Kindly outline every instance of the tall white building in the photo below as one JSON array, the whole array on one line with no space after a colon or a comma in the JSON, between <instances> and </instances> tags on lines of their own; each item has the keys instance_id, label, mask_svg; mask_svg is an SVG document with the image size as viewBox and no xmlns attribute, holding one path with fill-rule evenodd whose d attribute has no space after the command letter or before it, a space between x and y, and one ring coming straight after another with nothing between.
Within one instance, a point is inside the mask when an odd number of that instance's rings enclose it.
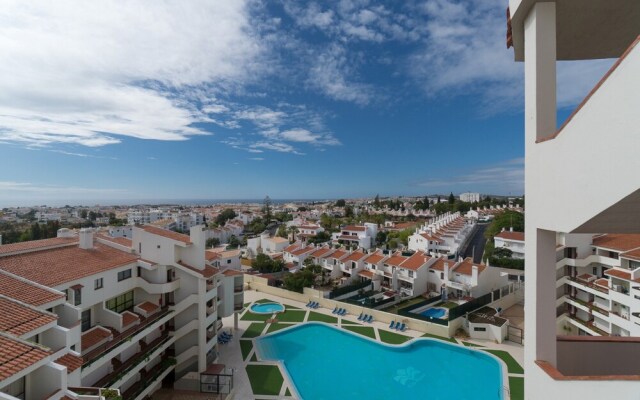
<instances>
[{"instance_id":1,"label":"tall white building","mask_svg":"<svg viewBox=\"0 0 640 400\"><path fill-rule=\"evenodd\" d=\"M466 192L459 195L459 199L464 202L479 202L480 200L480 193Z\"/></svg>"},{"instance_id":2,"label":"tall white building","mask_svg":"<svg viewBox=\"0 0 640 400\"><path fill-rule=\"evenodd\" d=\"M243 299L243 275L236 270L213 267L205 258L205 235L202 227L193 227L189 236L149 226L134 227L132 240L96 235L90 230L81 230L79 236L62 229L58 238L0 246L0 328L0 360L15 360L0 367L0 391L5 398L36 399L99 399L101 387L118 389L124 399L144 399L164 384L178 388L199 390L201 381L213 379L207 374L217 359L217 336L222 327L220 318L241 310ZM217 377L223 382L220 391L229 391L232 372L216 365Z\"/></svg>"},{"instance_id":3,"label":"tall white building","mask_svg":"<svg viewBox=\"0 0 640 400\"><path fill-rule=\"evenodd\" d=\"M640 167L636 152L639 144L640 108L640 49L638 36L640 32L640 2L633 0L549 1L509 0L508 43L514 47L516 61L524 61L525 81L525 162L526 227L525 368L525 397L529 399L560 398L596 399L601 398L636 399L640 390L640 342L637 338L573 336L557 335L557 307L565 299L558 299L558 285L575 285L557 281L564 273L557 270L556 234L640 233L640 179L637 173ZM556 121L557 109L556 64L558 60L581 60L617 57L617 61L559 129ZM623 273L632 280L611 279L608 295L620 305L631 295L613 289L613 283L640 297L632 282L638 272L621 259L621 267L630 269ZM610 313L608 322L627 324ZM638 304L634 295L631 305ZM596 257L604 257L596 251Z\"/></svg>"}]
</instances>

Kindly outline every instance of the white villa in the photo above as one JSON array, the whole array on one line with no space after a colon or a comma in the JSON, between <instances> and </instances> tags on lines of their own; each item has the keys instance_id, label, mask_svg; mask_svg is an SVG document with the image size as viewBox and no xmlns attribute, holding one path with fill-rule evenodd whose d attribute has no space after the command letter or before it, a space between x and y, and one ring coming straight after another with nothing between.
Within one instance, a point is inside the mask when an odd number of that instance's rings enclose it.
<instances>
[{"instance_id":1,"label":"white villa","mask_svg":"<svg viewBox=\"0 0 640 400\"><path fill-rule=\"evenodd\" d=\"M414 234L409 237L408 249L414 251L421 251L429 254L433 256L443 255L456 257L461 246L469 240L475 225L474 221L461 216L459 212L454 213L446 213L432 220L428 223L418 228Z\"/></svg>"},{"instance_id":2,"label":"white villa","mask_svg":"<svg viewBox=\"0 0 640 400\"><path fill-rule=\"evenodd\" d=\"M512 253L512 258L519 259L525 259L525 239L524 232L514 232L512 227L509 231L504 230L496 235L494 237L494 244L495 248L504 248L510 250Z\"/></svg>"},{"instance_id":3,"label":"white villa","mask_svg":"<svg viewBox=\"0 0 640 400\"><path fill-rule=\"evenodd\" d=\"M355 245L355 246L366 250L372 248L375 244L375 240L378 230L377 224L371 223L366 223L362 225L351 225L343 227L339 232L333 234L332 237L333 241L337 243L343 243L347 245Z\"/></svg>"},{"instance_id":4,"label":"white villa","mask_svg":"<svg viewBox=\"0 0 640 400\"><path fill-rule=\"evenodd\" d=\"M514 48L515 60L524 62L525 120L526 279L525 304L525 397L530 399L559 398L599 399L603 398L636 399L640 390L640 342L639 337L558 335L558 306L568 300L558 297L559 286L569 286L593 295L592 322L621 335L636 323L623 317L627 312L621 305L629 305L631 316L638 311L640 292L634 288L638 272L632 259L619 256L624 252L595 241L591 249L568 236L562 245L571 249L558 260L557 236L567 234L640 234L640 179L637 173L640 163L636 154L639 147L640 72L640 3L636 0L545 1L525 0L509 0L507 43ZM564 123L558 129L556 61L616 58L616 62ZM579 302L573 300L569 313L580 319L587 313ZM582 276L592 287L575 283L579 273L595 275L597 279ZM614 262L617 253L620 265L601 272L603 267ZM607 321L597 309L608 304L609 310ZM565 257L569 272L557 267ZM569 288L569 298L573 297L581 293ZM599 190L596 183L606 183L606 190ZM575 271L572 263L587 270ZM607 294L593 287L606 288ZM569 322L575 328L590 332Z\"/></svg>"}]
</instances>

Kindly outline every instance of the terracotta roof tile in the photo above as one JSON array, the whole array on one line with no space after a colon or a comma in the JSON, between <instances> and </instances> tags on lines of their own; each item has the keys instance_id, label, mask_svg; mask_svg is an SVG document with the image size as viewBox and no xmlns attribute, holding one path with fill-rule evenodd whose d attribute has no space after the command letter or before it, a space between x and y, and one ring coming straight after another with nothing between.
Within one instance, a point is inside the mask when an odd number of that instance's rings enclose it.
<instances>
[{"instance_id":1,"label":"terracotta roof tile","mask_svg":"<svg viewBox=\"0 0 640 400\"><path fill-rule=\"evenodd\" d=\"M399 267L415 271L417 270L427 263L431 257L430 257L425 253L418 251L402 263Z\"/></svg>"},{"instance_id":2,"label":"terracotta roof tile","mask_svg":"<svg viewBox=\"0 0 640 400\"><path fill-rule=\"evenodd\" d=\"M0 246L0 255L43 249L61 246L67 246L78 242L78 237L72 237L70 238L54 238L30 241L1 245Z\"/></svg>"},{"instance_id":3,"label":"terracotta roof tile","mask_svg":"<svg viewBox=\"0 0 640 400\"><path fill-rule=\"evenodd\" d=\"M95 237L101 239L126 247L131 248L132 246L132 240L128 238L120 237L112 237L107 235L101 234L100 234Z\"/></svg>"},{"instance_id":4,"label":"terracotta roof tile","mask_svg":"<svg viewBox=\"0 0 640 400\"><path fill-rule=\"evenodd\" d=\"M621 254L622 257L635 260L640 260L640 248L630 251L626 252Z\"/></svg>"},{"instance_id":5,"label":"terracotta roof tile","mask_svg":"<svg viewBox=\"0 0 640 400\"><path fill-rule=\"evenodd\" d=\"M612 268L611 269L607 269L604 273L606 275L626 280L631 280L631 273L627 271L623 271L618 269Z\"/></svg>"},{"instance_id":6,"label":"terracotta roof tile","mask_svg":"<svg viewBox=\"0 0 640 400\"><path fill-rule=\"evenodd\" d=\"M149 233L150 233L177 241L187 244L191 244L191 240L189 236L184 234L179 233L149 225L143 225L139 227Z\"/></svg>"},{"instance_id":7,"label":"terracotta roof tile","mask_svg":"<svg viewBox=\"0 0 640 400\"><path fill-rule=\"evenodd\" d=\"M238 270L230 269L226 269L228 270L223 271L223 275L228 276L235 276L244 275L244 273Z\"/></svg>"},{"instance_id":8,"label":"terracotta roof tile","mask_svg":"<svg viewBox=\"0 0 640 400\"><path fill-rule=\"evenodd\" d=\"M371 279L374 277L374 273L372 271L368 270L362 270L358 272L358 275L361 276Z\"/></svg>"},{"instance_id":9,"label":"terracotta roof tile","mask_svg":"<svg viewBox=\"0 0 640 400\"><path fill-rule=\"evenodd\" d=\"M56 317L52 315L5 297L0 297L0 331L8 333L18 337L56 321Z\"/></svg>"},{"instance_id":10,"label":"terracotta roof tile","mask_svg":"<svg viewBox=\"0 0 640 400\"><path fill-rule=\"evenodd\" d=\"M593 246L605 248L625 252L633 249L640 248L640 234L607 234L595 237L594 237L592 242Z\"/></svg>"},{"instance_id":11,"label":"terracotta roof tile","mask_svg":"<svg viewBox=\"0 0 640 400\"><path fill-rule=\"evenodd\" d=\"M322 257L328 254L329 253L333 252L333 248L323 247L317 249L313 252L310 255L310 256L315 258Z\"/></svg>"},{"instance_id":12,"label":"terracotta roof tile","mask_svg":"<svg viewBox=\"0 0 640 400\"><path fill-rule=\"evenodd\" d=\"M458 265L454 270L455 273L471 276L472 274L473 267L474 265L478 267L478 273L480 273L484 271L486 267L486 265L482 264L475 264L473 263L471 258L466 258L465 260L458 264Z\"/></svg>"},{"instance_id":13,"label":"terracotta roof tile","mask_svg":"<svg viewBox=\"0 0 640 400\"><path fill-rule=\"evenodd\" d=\"M100 326L98 326L91 329L84 333L81 337L81 347L83 351L107 340L112 340L113 336L112 332L105 328Z\"/></svg>"},{"instance_id":14,"label":"terracotta roof tile","mask_svg":"<svg viewBox=\"0 0 640 400\"><path fill-rule=\"evenodd\" d=\"M210 278L216 275L219 271L218 269L208 265L205 265L204 269L198 269L194 267L190 266L185 263L181 262L183 261L178 261L177 264L188 269L200 274L201 275L205 278Z\"/></svg>"},{"instance_id":15,"label":"terracotta roof tile","mask_svg":"<svg viewBox=\"0 0 640 400\"><path fill-rule=\"evenodd\" d=\"M362 232L366 230L366 227L364 226L348 225L341 229L341 231L355 231Z\"/></svg>"},{"instance_id":16,"label":"terracotta roof tile","mask_svg":"<svg viewBox=\"0 0 640 400\"><path fill-rule=\"evenodd\" d=\"M501 232L494 236L504 239L519 241L523 241L525 240L525 236L524 232L519 232L503 231L505 232Z\"/></svg>"},{"instance_id":17,"label":"terracotta roof tile","mask_svg":"<svg viewBox=\"0 0 640 400\"><path fill-rule=\"evenodd\" d=\"M347 254L348 254L347 252L341 249L339 249L334 252L327 258L332 259L340 259L346 255Z\"/></svg>"},{"instance_id":18,"label":"terracotta roof tile","mask_svg":"<svg viewBox=\"0 0 640 400\"><path fill-rule=\"evenodd\" d=\"M409 257L402 256L400 252L395 252L390 258L385 261L385 264L395 266L400 266L400 264L404 262Z\"/></svg>"},{"instance_id":19,"label":"terracotta roof tile","mask_svg":"<svg viewBox=\"0 0 640 400\"><path fill-rule=\"evenodd\" d=\"M363 257L367 255L361 251L355 251L348 256L342 260L342 262L357 261L363 258Z\"/></svg>"},{"instance_id":20,"label":"terracotta roof tile","mask_svg":"<svg viewBox=\"0 0 640 400\"><path fill-rule=\"evenodd\" d=\"M159 310L160 306L156 304L147 301L144 302L137 305L137 306L149 314L153 313Z\"/></svg>"},{"instance_id":21,"label":"terracotta roof tile","mask_svg":"<svg viewBox=\"0 0 640 400\"><path fill-rule=\"evenodd\" d=\"M122 325L123 327L127 327L132 324L138 321L140 321L140 317L134 313L126 311L122 313L122 321L123 319Z\"/></svg>"},{"instance_id":22,"label":"terracotta roof tile","mask_svg":"<svg viewBox=\"0 0 640 400\"><path fill-rule=\"evenodd\" d=\"M0 335L0 381L6 379L15 375L21 371L35 364L50 355L49 352L35 345L31 345L25 342L4 335Z\"/></svg>"},{"instance_id":23,"label":"terracotta roof tile","mask_svg":"<svg viewBox=\"0 0 640 400\"><path fill-rule=\"evenodd\" d=\"M46 286L53 287L112 269L124 266L133 263L137 260L136 256L100 243L96 243L93 249L81 249L77 246L64 247L15 255L0 257L0 269Z\"/></svg>"},{"instance_id":24,"label":"terracotta roof tile","mask_svg":"<svg viewBox=\"0 0 640 400\"><path fill-rule=\"evenodd\" d=\"M64 299L65 295L52 289L47 289L37 286L32 283L26 282L10 275L7 272L0 270L0 294L17 300L24 303L37 306Z\"/></svg>"},{"instance_id":25,"label":"terracotta roof tile","mask_svg":"<svg viewBox=\"0 0 640 400\"><path fill-rule=\"evenodd\" d=\"M368 256L364 261L365 263L376 264L383 260L386 256L382 252L378 251Z\"/></svg>"},{"instance_id":26,"label":"terracotta roof tile","mask_svg":"<svg viewBox=\"0 0 640 400\"><path fill-rule=\"evenodd\" d=\"M81 367L83 363L83 358L78 356L68 353L54 361L56 363L65 366L67 369L67 373L71 373Z\"/></svg>"}]
</instances>

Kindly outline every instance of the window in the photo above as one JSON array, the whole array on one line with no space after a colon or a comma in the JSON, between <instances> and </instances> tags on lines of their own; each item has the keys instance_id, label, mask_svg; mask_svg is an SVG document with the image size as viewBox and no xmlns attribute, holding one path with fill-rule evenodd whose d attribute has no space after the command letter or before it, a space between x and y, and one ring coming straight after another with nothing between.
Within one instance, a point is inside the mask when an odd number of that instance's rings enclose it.
<instances>
[{"instance_id":1,"label":"window","mask_svg":"<svg viewBox=\"0 0 640 400\"><path fill-rule=\"evenodd\" d=\"M486 331L486 328L484 327L474 327L474 331L478 332L482 332Z\"/></svg>"},{"instance_id":2,"label":"window","mask_svg":"<svg viewBox=\"0 0 640 400\"><path fill-rule=\"evenodd\" d=\"M84 332L91 328L91 309L90 309L83 311L81 315L81 331Z\"/></svg>"},{"instance_id":3,"label":"window","mask_svg":"<svg viewBox=\"0 0 640 400\"><path fill-rule=\"evenodd\" d=\"M593 267L593 275L596 275L597 277L598 273L598 269L597 267Z\"/></svg>"},{"instance_id":4,"label":"window","mask_svg":"<svg viewBox=\"0 0 640 400\"><path fill-rule=\"evenodd\" d=\"M233 260L229 259L227 260L227 264L231 264L231 261Z\"/></svg>"},{"instance_id":5,"label":"window","mask_svg":"<svg viewBox=\"0 0 640 400\"><path fill-rule=\"evenodd\" d=\"M94 289L97 290L103 288L103 278L99 278L94 281Z\"/></svg>"},{"instance_id":6,"label":"window","mask_svg":"<svg viewBox=\"0 0 640 400\"><path fill-rule=\"evenodd\" d=\"M118 296L111 299L106 302L106 308L117 313L120 313L124 311L133 309L134 303L134 295L133 291L130 291Z\"/></svg>"},{"instance_id":7,"label":"window","mask_svg":"<svg viewBox=\"0 0 640 400\"><path fill-rule=\"evenodd\" d=\"M444 278L444 273L442 272L441 271L440 278L441 279L443 280Z\"/></svg>"},{"instance_id":8,"label":"window","mask_svg":"<svg viewBox=\"0 0 640 400\"><path fill-rule=\"evenodd\" d=\"M409 277L412 277L413 279L414 275L414 271L409 271L408 273Z\"/></svg>"},{"instance_id":9,"label":"window","mask_svg":"<svg viewBox=\"0 0 640 400\"><path fill-rule=\"evenodd\" d=\"M77 289L73 289L74 293L74 305L77 306L81 304L81 288L75 288Z\"/></svg>"},{"instance_id":10,"label":"window","mask_svg":"<svg viewBox=\"0 0 640 400\"><path fill-rule=\"evenodd\" d=\"M118 281L120 281L131 278L132 274L132 273L131 269L127 269L129 270L126 270L118 272Z\"/></svg>"}]
</instances>

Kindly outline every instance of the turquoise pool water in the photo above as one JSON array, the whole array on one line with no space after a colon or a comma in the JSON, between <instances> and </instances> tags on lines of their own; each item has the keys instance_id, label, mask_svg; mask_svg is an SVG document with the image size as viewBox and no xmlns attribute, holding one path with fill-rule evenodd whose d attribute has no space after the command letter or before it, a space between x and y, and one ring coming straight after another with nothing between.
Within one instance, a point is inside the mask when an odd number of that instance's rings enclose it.
<instances>
[{"instance_id":1,"label":"turquoise pool water","mask_svg":"<svg viewBox=\"0 0 640 400\"><path fill-rule=\"evenodd\" d=\"M267 303L257 304L258 303L251 305L250 310L255 313L262 314L270 314L276 312L281 312L285 310L285 308L282 304L278 303Z\"/></svg>"},{"instance_id":2,"label":"turquoise pool water","mask_svg":"<svg viewBox=\"0 0 640 400\"><path fill-rule=\"evenodd\" d=\"M425 310L419 314L428 317L436 318L440 318L442 317L446 314L446 310L445 310L441 308L430 308L426 310Z\"/></svg>"},{"instance_id":3,"label":"turquoise pool water","mask_svg":"<svg viewBox=\"0 0 640 400\"><path fill-rule=\"evenodd\" d=\"M400 346L386 346L345 330L321 323L306 323L261 337L256 340L258 356L263 360L281 360L303 400L362 399L404 400L409 399L472 399L477 400L502 399L502 367L496 359L485 353L435 340L419 339Z\"/></svg>"}]
</instances>

